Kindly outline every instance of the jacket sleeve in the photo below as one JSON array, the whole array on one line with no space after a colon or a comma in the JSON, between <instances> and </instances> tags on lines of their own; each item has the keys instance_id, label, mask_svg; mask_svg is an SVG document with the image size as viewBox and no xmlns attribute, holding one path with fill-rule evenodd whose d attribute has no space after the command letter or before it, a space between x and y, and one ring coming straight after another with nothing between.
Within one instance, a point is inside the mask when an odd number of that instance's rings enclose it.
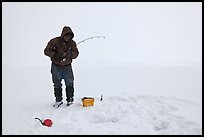
<instances>
[{"instance_id":1,"label":"jacket sleeve","mask_svg":"<svg viewBox=\"0 0 204 137\"><path fill-rule=\"evenodd\" d=\"M72 46L72 50L71 59L74 59L78 57L79 53L78 49L75 42L73 42Z\"/></svg>"},{"instance_id":2,"label":"jacket sleeve","mask_svg":"<svg viewBox=\"0 0 204 137\"><path fill-rule=\"evenodd\" d=\"M50 40L47 45L45 49L44 50L44 54L49 57L53 57L53 56L55 52L55 48L56 48L53 42L53 40Z\"/></svg>"}]
</instances>

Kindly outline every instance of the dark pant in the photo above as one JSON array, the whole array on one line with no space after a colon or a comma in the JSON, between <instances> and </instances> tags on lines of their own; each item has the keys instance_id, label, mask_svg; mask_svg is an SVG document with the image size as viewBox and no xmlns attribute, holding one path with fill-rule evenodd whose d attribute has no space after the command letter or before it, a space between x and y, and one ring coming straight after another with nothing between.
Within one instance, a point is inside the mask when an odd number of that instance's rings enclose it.
<instances>
[{"instance_id":1,"label":"dark pant","mask_svg":"<svg viewBox=\"0 0 204 137\"><path fill-rule=\"evenodd\" d=\"M74 77L71 64L66 66L60 66L53 63L52 62L51 67L52 80L54 84L54 94L56 98L56 101L61 101L62 99L62 79L64 79L66 87L66 92L67 100L70 100L68 99L73 98L74 94L74 87L73 89L74 83ZM67 90L67 89L71 89L72 90Z\"/></svg>"}]
</instances>

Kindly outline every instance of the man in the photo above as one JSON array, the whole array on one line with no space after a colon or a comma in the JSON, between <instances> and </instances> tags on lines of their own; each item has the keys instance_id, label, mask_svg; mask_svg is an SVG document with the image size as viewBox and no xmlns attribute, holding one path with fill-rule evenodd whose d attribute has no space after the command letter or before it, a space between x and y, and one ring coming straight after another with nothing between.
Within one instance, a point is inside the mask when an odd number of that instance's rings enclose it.
<instances>
[{"instance_id":1,"label":"man","mask_svg":"<svg viewBox=\"0 0 204 137\"><path fill-rule=\"evenodd\" d=\"M51 68L52 80L54 84L54 91L55 101L54 107L59 107L62 103L63 105L62 88L62 82L61 84L62 79L64 79L66 87L65 92L66 90L66 96L67 106L68 106L73 103L74 99L74 77L71 64L73 59L75 59L78 57L79 53L78 49L76 45L76 42L73 40L74 34L69 26L65 26L62 31L61 36L51 39L44 50L44 54L49 57L50 57L52 63L51 64Z\"/></svg>"}]
</instances>

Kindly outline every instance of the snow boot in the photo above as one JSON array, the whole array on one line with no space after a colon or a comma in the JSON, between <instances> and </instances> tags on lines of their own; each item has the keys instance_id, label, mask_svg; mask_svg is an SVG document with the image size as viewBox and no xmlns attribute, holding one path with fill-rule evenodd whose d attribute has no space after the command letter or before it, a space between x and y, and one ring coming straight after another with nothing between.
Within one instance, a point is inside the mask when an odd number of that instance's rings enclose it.
<instances>
[{"instance_id":1,"label":"snow boot","mask_svg":"<svg viewBox=\"0 0 204 137\"><path fill-rule=\"evenodd\" d=\"M58 101L60 102L54 102L56 103L52 106L56 108L57 108L61 106L63 103L62 101Z\"/></svg>"}]
</instances>

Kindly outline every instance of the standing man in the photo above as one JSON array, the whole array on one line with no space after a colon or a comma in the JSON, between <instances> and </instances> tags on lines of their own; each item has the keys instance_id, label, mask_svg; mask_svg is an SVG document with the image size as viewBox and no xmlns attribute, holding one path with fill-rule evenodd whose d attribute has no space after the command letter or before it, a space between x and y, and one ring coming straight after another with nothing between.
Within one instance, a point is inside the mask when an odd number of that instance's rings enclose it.
<instances>
[{"instance_id":1,"label":"standing man","mask_svg":"<svg viewBox=\"0 0 204 137\"><path fill-rule=\"evenodd\" d=\"M76 45L76 42L73 40L74 34L69 26L65 26L62 30L61 36L51 39L44 50L44 54L49 57L50 57L51 61L51 70L52 78L54 89L55 102L54 107L59 107L62 103L63 105L62 88L62 84L61 82L63 78L66 86L65 92L66 90L66 96L67 106L68 106L73 103L74 99L74 77L71 64L73 59L75 59L78 57L79 53L78 49Z\"/></svg>"}]
</instances>

